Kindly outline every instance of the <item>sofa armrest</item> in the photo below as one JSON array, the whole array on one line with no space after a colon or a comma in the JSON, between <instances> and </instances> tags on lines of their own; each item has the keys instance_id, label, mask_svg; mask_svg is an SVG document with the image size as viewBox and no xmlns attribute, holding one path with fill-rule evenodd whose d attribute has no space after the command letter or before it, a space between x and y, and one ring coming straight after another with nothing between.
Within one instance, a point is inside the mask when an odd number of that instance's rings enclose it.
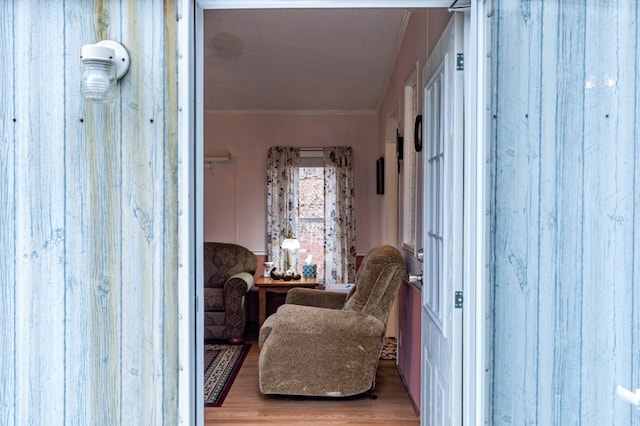
<instances>
[{"instance_id":1,"label":"sofa armrest","mask_svg":"<svg viewBox=\"0 0 640 426\"><path fill-rule=\"evenodd\" d=\"M224 337L229 339L238 338L242 338L246 322L244 297L254 284L254 278L252 274L245 272L240 272L228 278L224 285L225 323Z\"/></svg>"},{"instance_id":2,"label":"sofa armrest","mask_svg":"<svg viewBox=\"0 0 640 426\"><path fill-rule=\"evenodd\" d=\"M228 286L234 287L236 292L244 294L250 290L255 283L254 276L249 273L245 272L240 272L230 277L226 280L224 285L225 289L225 294Z\"/></svg>"},{"instance_id":3,"label":"sofa armrest","mask_svg":"<svg viewBox=\"0 0 640 426\"><path fill-rule=\"evenodd\" d=\"M343 293L303 288L292 288L287 294L285 303L290 304L310 306L333 309L340 309L344 306L347 294Z\"/></svg>"}]
</instances>

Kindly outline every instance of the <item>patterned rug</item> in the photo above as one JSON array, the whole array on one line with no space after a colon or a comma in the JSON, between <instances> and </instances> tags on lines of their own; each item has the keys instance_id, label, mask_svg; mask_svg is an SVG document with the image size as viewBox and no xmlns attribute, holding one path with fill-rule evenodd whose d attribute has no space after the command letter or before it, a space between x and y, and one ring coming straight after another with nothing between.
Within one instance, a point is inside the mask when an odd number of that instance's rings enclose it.
<instances>
[{"instance_id":1,"label":"patterned rug","mask_svg":"<svg viewBox=\"0 0 640 426\"><path fill-rule=\"evenodd\" d=\"M204 349L204 366L205 370L204 383L204 398L205 406L210 407L220 407L228 393L237 374L251 346L250 344L241 345L219 344L205 344Z\"/></svg>"},{"instance_id":2,"label":"patterned rug","mask_svg":"<svg viewBox=\"0 0 640 426\"><path fill-rule=\"evenodd\" d=\"M386 337L384 342L382 351L380 359L385 360L395 360L397 351L397 342L395 338L391 337Z\"/></svg>"}]
</instances>

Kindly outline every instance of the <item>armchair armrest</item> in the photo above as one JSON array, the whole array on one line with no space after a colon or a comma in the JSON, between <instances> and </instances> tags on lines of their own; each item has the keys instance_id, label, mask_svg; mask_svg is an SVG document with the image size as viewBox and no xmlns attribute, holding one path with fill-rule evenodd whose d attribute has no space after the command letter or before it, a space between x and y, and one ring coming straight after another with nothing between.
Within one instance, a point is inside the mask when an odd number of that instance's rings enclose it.
<instances>
[{"instance_id":1,"label":"armchair armrest","mask_svg":"<svg viewBox=\"0 0 640 426\"><path fill-rule=\"evenodd\" d=\"M344 306L347 294L343 293L303 288L292 288L287 294L285 303L299 305L312 306L333 309L340 309Z\"/></svg>"},{"instance_id":2,"label":"armchair armrest","mask_svg":"<svg viewBox=\"0 0 640 426\"><path fill-rule=\"evenodd\" d=\"M308 335L312 332L319 335L323 335L332 340L341 339L354 340L360 337L382 337L386 329L385 325L379 319L372 315L356 311L348 311L340 309L331 309L319 307L285 304L279 308L275 317L274 328L286 328L287 332L293 334L300 333Z\"/></svg>"}]
</instances>

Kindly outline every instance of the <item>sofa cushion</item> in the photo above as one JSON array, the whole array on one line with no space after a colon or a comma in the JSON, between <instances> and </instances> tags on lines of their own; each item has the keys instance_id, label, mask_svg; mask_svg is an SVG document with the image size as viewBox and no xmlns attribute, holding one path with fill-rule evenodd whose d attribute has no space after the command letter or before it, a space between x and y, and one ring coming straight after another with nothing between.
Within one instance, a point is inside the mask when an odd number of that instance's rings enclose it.
<instances>
[{"instance_id":1,"label":"sofa cushion","mask_svg":"<svg viewBox=\"0 0 640 426\"><path fill-rule=\"evenodd\" d=\"M204 308L205 312L210 311L224 311L225 307L224 301L223 288L204 288Z\"/></svg>"},{"instance_id":2,"label":"sofa cushion","mask_svg":"<svg viewBox=\"0 0 640 426\"><path fill-rule=\"evenodd\" d=\"M210 311L204 313L204 323L205 327L215 328L216 327L222 327L222 331L224 331L226 320L224 311L220 311L214 312Z\"/></svg>"},{"instance_id":3,"label":"sofa cushion","mask_svg":"<svg viewBox=\"0 0 640 426\"><path fill-rule=\"evenodd\" d=\"M226 338L225 335L226 328L224 312L205 312L204 319L204 339L221 339Z\"/></svg>"}]
</instances>

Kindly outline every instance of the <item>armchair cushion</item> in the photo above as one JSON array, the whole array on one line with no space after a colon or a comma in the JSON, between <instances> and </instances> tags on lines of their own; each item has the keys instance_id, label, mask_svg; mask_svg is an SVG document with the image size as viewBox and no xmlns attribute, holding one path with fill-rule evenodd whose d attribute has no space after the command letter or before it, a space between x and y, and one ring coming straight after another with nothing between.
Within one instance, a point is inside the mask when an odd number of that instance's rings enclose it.
<instances>
[{"instance_id":1,"label":"armchair cushion","mask_svg":"<svg viewBox=\"0 0 640 426\"><path fill-rule=\"evenodd\" d=\"M395 299L400 281L393 279L399 275L406 276L404 260L401 254L393 246L385 245L376 248L367 253L357 274L356 279L356 284L349 294L343 308L345 310L364 312L378 318L386 324L391 307Z\"/></svg>"},{"instance_id":2,"label":"armchair cushion","mask_svg":"<svg viewBox=\"0 0 640 426\"><path fill-rule=\"evenodd\" d=\"M285 302L287 304L291 304L329 308L334 309L340 309L344 306L347 294L343 293L303 288L292 288L287 294Z\"/></svg>"}]
</instances>

